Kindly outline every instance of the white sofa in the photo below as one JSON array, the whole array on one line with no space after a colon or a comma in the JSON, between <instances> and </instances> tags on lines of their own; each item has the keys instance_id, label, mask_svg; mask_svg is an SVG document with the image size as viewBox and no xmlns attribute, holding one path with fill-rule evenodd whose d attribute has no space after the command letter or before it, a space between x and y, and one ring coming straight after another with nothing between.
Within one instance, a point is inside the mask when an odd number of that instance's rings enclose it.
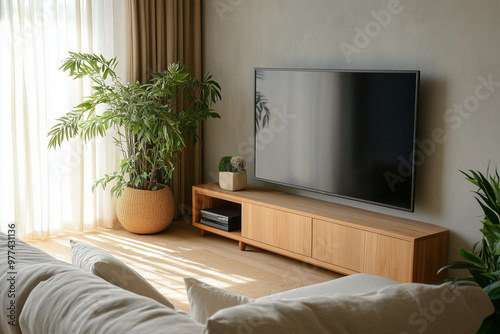
<instances>
[{"instance_id":1,"label":"white sofa","mask_svg":"<svg viewBox=\"0 0 500 334\"><path fill-rule=\"evenodd\" d=\"M475 333L486 317L493 313L493 307L487 296L480 288L468 287L451 290L450 285L399 284L387 278L358 274L261 298L254 300L212 287L193 279L185 279L192 312L191 316L177 309L132 270L104 252L82 244L72 243L73 265L58 260L18 239L10 249L15 263L10 269L8 259L9 244L6 236L0 232L0 292L1 296L0 329L1 333L191 333L424 333Z\"/></svg>"}]
</instances>

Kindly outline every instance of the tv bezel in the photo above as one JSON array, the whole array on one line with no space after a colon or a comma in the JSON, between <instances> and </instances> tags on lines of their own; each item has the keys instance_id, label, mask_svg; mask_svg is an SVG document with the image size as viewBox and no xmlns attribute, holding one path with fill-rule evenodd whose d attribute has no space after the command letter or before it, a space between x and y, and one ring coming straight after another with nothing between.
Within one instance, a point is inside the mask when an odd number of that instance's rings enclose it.
<instances>
[{"instance_id":1,"label":"tv bezel","mask_svg":"<svg viewBox=\"0 0 500 334\"><path fill-rule=\"evenodd\" d=\"M348 69L321 69L299 68L280 68L254 67L254 115L253 119L254 125L254 133L253 166L254 168L253 179L257 181L270 183L288 187L295 189L303 190L324 195L336 197L393 209L410 212L414 212L415 208L415 204L416 166L415 159L417 148L418 115L420 92L420 70L378 70ZM399 73L414 74L416 82L415 89L414 123L413 136L413 150L411 156L412 169L411 180L406 179L405 182L411 181L411 192L410 207L397 206L336 193L311 188L258 177L256 176L257 150L257 127L255 123L257 82L257 71L286 71L295 72L299 71L306 72L334 72L338 73L342 72L347 73L392 73L397 74Z\"/></svg>"}]
</instances>

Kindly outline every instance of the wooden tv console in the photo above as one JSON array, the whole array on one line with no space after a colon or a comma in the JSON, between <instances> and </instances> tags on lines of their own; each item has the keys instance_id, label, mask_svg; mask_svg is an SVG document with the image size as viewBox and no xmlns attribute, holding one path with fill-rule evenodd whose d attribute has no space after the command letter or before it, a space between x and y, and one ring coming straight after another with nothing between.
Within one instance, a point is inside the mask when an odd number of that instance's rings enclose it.
<instances>
[{"instance_id":1,"label":"wooden tv console","mask_svg":"<svg viewBox=\"0 0 500 334\"><path fill-rule=\"evenodd\" d=\"M351 274L360 272L388 277L399 282L434 283L444 278L445 272L438 276L436 271L447 263L448 230L437 226L367 211L360 209L248 185L245 190L233 192L221 189L217 183L193 186L193 225L201 229L201 234L209 232L239 241L239 248L244 251L247 244L337 272L344 274ZM200 223L200 210L220 206L234 206L242 209L242 231L227 232Z\"/></svg>"}]
</instances>

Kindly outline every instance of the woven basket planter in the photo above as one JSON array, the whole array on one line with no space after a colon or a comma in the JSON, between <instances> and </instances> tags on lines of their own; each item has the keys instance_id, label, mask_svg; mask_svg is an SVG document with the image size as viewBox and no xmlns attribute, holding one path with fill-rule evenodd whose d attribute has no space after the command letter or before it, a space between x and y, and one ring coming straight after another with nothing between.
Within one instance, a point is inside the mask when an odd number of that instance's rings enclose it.
<instances>
[{"instance_id":1,"label":"woven basket planter","mask_svg":"<svg viewBox=\"0 0 500 334\"><path fill-rule=\"evenodd\" d=\"M121 196L117 197L116 210L118 219L124 228L132 233L141 234L152 234L160 232L166 229L172 221L175 211L174 197L170 188L166 185L163 189L155 191L141 190L128 187L123 190Z\"/></svg>"}]
</instances>

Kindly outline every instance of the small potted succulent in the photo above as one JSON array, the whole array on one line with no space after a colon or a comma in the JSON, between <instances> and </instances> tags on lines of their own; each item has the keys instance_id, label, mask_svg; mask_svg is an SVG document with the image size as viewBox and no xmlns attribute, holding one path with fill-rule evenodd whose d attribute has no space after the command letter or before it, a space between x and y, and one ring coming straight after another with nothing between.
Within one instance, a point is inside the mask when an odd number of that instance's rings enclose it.
<instances>
[{"instance_id":1,"label":"small potted succulent","mask_svg":"<svg viewBox=\"0 0 500 334\"><path fill-rule=\"evenodd\" d=\"M233 191L241 190L246 187L247 176L246 167L246 163L245 159L239 156L225 156L220 159L218 168L219 172L219 184L222 189Z\"/></svg>"}]
</instances>

